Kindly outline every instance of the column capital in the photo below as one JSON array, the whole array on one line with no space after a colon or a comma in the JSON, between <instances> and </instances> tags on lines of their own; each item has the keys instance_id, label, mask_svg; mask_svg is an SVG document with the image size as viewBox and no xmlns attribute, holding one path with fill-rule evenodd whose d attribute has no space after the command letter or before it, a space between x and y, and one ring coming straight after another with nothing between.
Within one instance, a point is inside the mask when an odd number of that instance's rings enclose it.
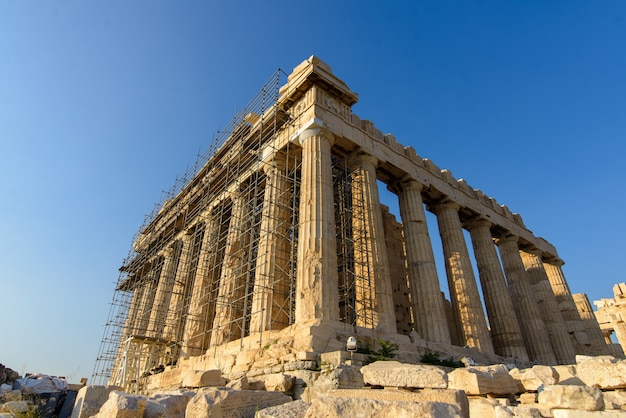
<instances>
[{"instance_id":1,"label":"column capital","mask_svg":"<svg viewBox=\"0 0 626 418\"><path fill-rule=\"evenodd\" d=\"M521 250L529 254L533 255L537 257L538 257L541 261L543 252L539 249L535 247L529 247L521 249Z\"/></svg>"},{"instance_id":2,"label":"column capital","mask_svg":"<svg viewBox=\"0 0 626 418\"><path fill-rule=\"evenodd\" d=\"M375 167L379 166L378 165L379 159L374 156L370 154L364 153L360 153L360 154L356 156L356 160L363 163L370 163Z\"/></svg>"},{"instance_id":3,"label":"column capital","mask_svg":"<svg viewBox=\"0 0 626 418\"><path fill-rule=\"evenodd\" d=\"M268 174L275 169L282 170L286 169L286 160L283 155L276 154L269 160L264 162L262 169L266 174Z\"/></svg>"},{"instance_id":4,"label":"column capital","mask_svg":"<svg viewBox=\"0 0 626 418\"><path fill-rule=\"evenodd\" d=\"M492 222L484 218L480 217L476 217L469 220L464 223L464 226L469 230L473 230L471 229L482 227L486 227L490 228L493 224Z\"/></svg>"},{"instance_id":5,"label":"column capital","mask_svg":"<svg viewBox=\"0 0 626 418\"><path fill-rule=\"evenodd\" d=\"M519 237L511 233L505 233L507 234L503 234L499 237L495 238L494 242L498 245L502 243L506 243L511 242L517 244L519 240Z\"/></svg>"},{"instance_id":6,"label":"column capital","mask_svg":"<svg viewBox=\"0 0 626 418\"><path fill-rule=\"evenodd\" d=\"M303 146L306 141L310 138L316 136L321 136L325 138L329 141L332 147L334 140L334 135L328 130L325 122L317 118L313 118L306 123L291 137L291 141L298 145Z\"/></svg>"},{"instance_id":7,"label":"column capital","mask_svg":"<svg viewBox=\"0 0 626 418\"><path fill-rule=\"evenodd\" d=\"M432 209L433 211L438 212L443 209L452 209L458 212L461 206L457 203L453 201L448 198L444 198L444 199L436 203L429 205Z\"/></svg>"},{"instance_id":8,"label":"column capital","mask_svg":"<svg viewBox=\"0 0 626 418\"><path fill-rule=\"evenodd\" d=\"M565 263L563 260L555 256L548 256L550 257L546 257L543 261L548 264L559 267L562 267Z\"/></svg>"}]
</instances>

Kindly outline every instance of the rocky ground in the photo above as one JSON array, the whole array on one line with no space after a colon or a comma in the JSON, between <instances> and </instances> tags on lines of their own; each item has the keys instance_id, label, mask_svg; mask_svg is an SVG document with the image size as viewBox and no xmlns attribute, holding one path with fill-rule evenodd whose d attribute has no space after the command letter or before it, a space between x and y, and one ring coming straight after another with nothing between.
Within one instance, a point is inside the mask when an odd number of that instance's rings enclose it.
<instances>
[{"instance_id":1,"label":"rocky ground","mask_svg":"<svg viewBox=\"0 0 626 418\"><path fill-rule=\"evenodd\" d=\"M251 378L245 376L228 382L216 371L195 371L186 381L189 387L143 395L125 393L112 386L85 386L79 390L73 406L72 417L224 417L294 418L307 417L461 417L465 418L514 417L548 417L561 418L626 417L626 361L607 356L597 357L578 356L576 364L563 366L535 366L522 370L504 365L472 366L454 369L426 364L405 364L394 361L380 361L361 367L343 364L326 365L316 372L295 371ZM7 393L18 399L17 394L12 391L1 394L0 416L20 416L7 411L10 402L26 402L21 400L6 401Z\"/></svg>"}]
</instances>

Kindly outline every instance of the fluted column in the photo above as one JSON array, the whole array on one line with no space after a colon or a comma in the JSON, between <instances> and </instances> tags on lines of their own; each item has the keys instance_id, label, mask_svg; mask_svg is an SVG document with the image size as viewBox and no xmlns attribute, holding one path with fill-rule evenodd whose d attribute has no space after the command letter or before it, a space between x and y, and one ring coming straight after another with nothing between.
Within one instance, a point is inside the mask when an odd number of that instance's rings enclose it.
<instances>
[{"instance_id":1,"label":"fluted column","mask_svg":"<svg viewBox=\"0 0 626 418\"><path fill-rule=\"evenodd\" d=\"M582 293L572 295L575 304L581 318L585 326L585 329L590 340L591 347L590 348L592 355L600 355L609 354L610 350L605 341L603 333L599 325L591 304L586 294Z\"/></svg>"},{"instance_id":2,"label":"fluted column","mask_svg":"<svg viewBox=\"0 0 626 418\"><path fill-rule=\"evenodd\" d=\"M501 258L508 284L508 288L517 317L520 323L526 346L527 351L531 359L545 365L554 365L558 363L551 345L549 333L543 320L519 252L518 243L518 238L512 235L505 235L496 240L500 252Z\"/></svg>"},{"instance_id":3,"label":"fluted column","mask_svg":"<svg viewBox=\"0 0 626 418\"><path fill-rule=\"evenodd\" d=\"M431 241L429 236L421 193L423 185L414 180L408 180L398 185L399 208L405 236L406 258L410 285L413 314L417 332L427 341L449 344L451 343L449 330L435 264Z\"/></svg>"},{"instance_id":4,"label":"fluted column","mask_svg":"<svg viewBox=\"0 0 626 418\"><path fill-rule=\"evenodd\" d=\"M300 142L302 146L302 161L301 176L296 283L296 322L313 319L322 319L339 320L338 293L338 272L332 177L331 146L332 134L320 128L310 128L300 134Z\"/></svg>"},{"instance_id":5,"label":"fluted column","mask_svg":"<svg viewBox=\"0 0 626 418\"><path fill-rule=\"evenodd\" d=\"M245 284L245 279L248 272L248 251L250 235L249 230L252 216L249 212L249 206L248 198L241 190L232 194L232 209L222 270L220 279L219 292L216 302L216 311L213 323L211 339L211 346L220 345L241 338L244 325L244 301L246 289Z\"/></svg>"},{"instance_id":6,"label":"fluted column","mask_svg":"<svg viewBox=\"0 0 626 418\"><path fill-rule=\"evenodd\" d=\"M378 160L372 156L361 153L353 166L351 174L352 186L352 203L353 211L352 215L355 265L355 280L362 282L356 284L356 311L357 325L378 329L388 333L396 333L395 315L388 259L376 175L376 167ZM361 315L371 309L371 314Z\"/></svg>"},{"instance_id":7,"label":"fluted column","mask_svg":"<svg viewBox=\"0 0 626 418\"><path fill-rule=\"evenodd\" d=\"M137 328L140 322L139 317L141 311L140 306L145 292L147 291L145 285L144 287L140 281L135 286L133 290L133 294L130 302L129 309L125 324L124 331L124 338L129 337L137 333Z\"/></svg>"},{"instance_id":8,"label":"fluted column","mask_svg":"<svg viewBox=\"0 0 626 418\"><path fill-rule=\"evenodd\" d=\"M476 260L486 308L491 328L491 335L495 351L498 355L515 357L524 361L529 359L525 348L521 331L507 287L504 275L493 240L490 228L492 224L488 220L478 219L466 224L469 230Z\"/></svg>"},{"instance_id":9,"label":"fluted column","mask_svg":"<svg viewBox=\"0 0 626 418\"><path fill-rule=\"evenodd\" d=\"M459 205L451 201L447 201L433 206L438 222L440 235L442 240L445 263L452 303L458 325L463 337L465 345L489 353L494 353L493 345L488 330L478 290L458 213Z\"/></svg>"},{"instance_id":10,"label":"fluted column","mask_svg":"<svg viewBox=\"0 0 626 418\"><path fill-rule=\"evenodd\" d=\"M192 256L193 234L187 231L182 236L181 250L178 266L176 272L170 300L166 317L166 324L163 333L163 338L167 340L176 341L178 335L180 323L180 313L184 300L184 292Z\"/></svg>"},{"instance_id":11,"label":"fluted column","mask_svg":"<svg viewBox=\"0 0 626 418\"><path fill-rule=\"evenodd\" d=\"M219 280L219 269L215 268L214 264L221 263L221 258L217 258L220 230L219 217L208 213L203 215L205 223L196 276L194 281L184 333L184 354L192 356L201 354L208 348L210 337L208 330L212 324L214 308L214 303L210 305L209 298L217 280Z\"/></svg>"},{"instance_id":12,"label":"fluted column","mask_svg":"<svg viewBox=\"0 0 626 418\"><path fill-rule=\"evenodd\" d=\"M568 332L572 335L577 346L577 354L587 354L583 347L589 345L590 341L585 330L584 324L577 309L569 287L565 279L562 269L563 261L558 259L554 260L549 260L543 264L549 281L566 325Z\"/></svg>"},{"instance_id":13,"label":"fluted column","mask_svg":"<svg viewBox=\"0 0 626 418\"><path fill-rule=\"evenodd\" d=\"M136 330L136 334L143 336L148 336L152 327L150 320L151 318L151 313L154 308L155 293L157 288L162 265L162 258L159 256L155 256L151 261L149 270L142 280L142 285L145 287L140 304L138 315L138 322Z\"/></svg>"},{"instance_id":14,"label":"fluted column","mask_svg":"<svg viewBox=\"0 0 626 418\"><path fill-rule=\"evenodd\" d=\"M530 253L526 251L519 251L533 287L542 316L550 334L550 340L556 356L557 360L560 364L574 364L576 355L572 339L568 333L564 320L553 292L538 252L534 253Z\"/></svg>"},{"instance_id":15,"label":"fluted column","mask_svg":"<svg viewBox=\"0 0 626 418\"><path fill-rule=\"evenodd\" d=\"M258 252L256 264L256 275L253 296L250 332L258 332L283 328L289 324L289 294L290 290L289 275L291 211L290 205L291 195L291 188L288 180L284 173L286 166L284 158L277 154L273 160L264 166L267 177L264 195Z\"/></svg>"},{"instance_id":16,"label":"fluted column","mask_svg":"<svg viewBox=\"0 0 626 418\"><path fill-rule=\"evenodd\" d=\"M165 327L167 313L170 303L178 259L179 252L178 243L174 243L173 246L166 247L160 253L164 260L156 293L154 307L151 311L151 317L150 321L152 325L150 335L155 338L162 338L163 331Z\"/></svg>"}]
</instances>

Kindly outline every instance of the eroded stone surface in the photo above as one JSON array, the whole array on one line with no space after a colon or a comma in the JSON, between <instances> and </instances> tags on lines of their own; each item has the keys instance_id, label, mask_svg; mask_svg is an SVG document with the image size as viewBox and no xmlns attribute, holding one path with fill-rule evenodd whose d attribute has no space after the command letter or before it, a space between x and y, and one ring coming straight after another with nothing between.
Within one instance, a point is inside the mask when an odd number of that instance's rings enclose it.
<instances>
[{"instance_id":1,"label":"eroded stone surface","mask_svg":"<svg viewBox=\"0 0 626 418\"><path fill-rule=\"evenodd\" d=\"M553 385L557 383L559 375L553 367L537 365L529 369L520 370L516 369L511 370L509 373L515 380L519 382L521 388L520 392L525 391L536 391L543 385Z\"/></svg>"},{"instance_id":2,"label":"eroded stone surface","mask_svg":"<svg viewBox=\"0 0 626 418\"><path fill-rule=\"evenodd\" d=\"M617 360L613 357L607 356L590 357L586 356L577 356L576 373L577 377L586 385L603 389L615 389L626 388L626 360Z\"/></svg>"},{"instance_id":3,"label":"eroded stone surface","mask_svg":"<svg viewBox=\"0 0 626 418\"><path fill-rule=\"evenodd\" d=\"M233 418L246 418L254 415L255 411L268 407L283 404L292 401L291 397L279 392L253 391L236 391L229 388L203 388L191 399L187 405L185 416L187 418L206 418L210 417Z\"/></svg>"},{"instance_id":4,"label":"eroded stone surface","mask_svg":"<svg viewBox=\"0 0 626 418\"><path fill-rule=\"evenodd\" d=\"M445 372L441 369L435 366L427 365L405 364L395 361L379 361L360 368L365 383L375 386L406 387L407 388L447 388L447 377Z\"/></svg>"},{"instance_id":5,"label":"eroded stone surface","mask_svg":"<svg viewBox=\"0 0 626 418\"><path fill-rule=\"evenodd\" d=\"M350 398L333 398L323 397L313 401L304 418L341 418L349 416L356 417L384 418L395 417L412 417L435 418L444 417L457 418L462 418L460 411L454 406L449 404L433 402L417 403L398 401L381 401L368 399Z\"/></svg>"},{"instance_id":6,"label":"eroded stone surface","mask_svg":"<svg viewBox=\"0 0 626 418\"><path fill-rule=\"evenodd\" d=\"M469 395L495 394L499 395L514 394L519 392L517 381L508 373L508 369L503 365L496 365L492 366L481 366L456 369L448 374L449 388L454 389L463 390Z\"/></svg>"},{"instance_id":7,"label":"eroded stone surface","mask_svg":"<svg viewBox=\"0 0 626 418\"><path fill-rule=\"evenodd\" d=\"M585 386L569 385L550 385L544 387L538 394L538 403L543 407L554 409L570 409L592 411L596 411L600 410L604 407L604 403L602 393L599 389Z\"/></svg>"}]
</instances>

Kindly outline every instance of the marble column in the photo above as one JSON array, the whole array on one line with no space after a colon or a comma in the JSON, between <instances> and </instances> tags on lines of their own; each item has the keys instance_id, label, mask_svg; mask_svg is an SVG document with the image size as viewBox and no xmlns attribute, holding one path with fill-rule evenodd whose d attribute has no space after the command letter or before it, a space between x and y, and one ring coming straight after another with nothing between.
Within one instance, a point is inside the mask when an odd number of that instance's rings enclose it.
<instances>
[{"instance_id":1,"label":"marble column","mask_svg":"<svg viewBox=\"0 0 626 418\"><path fill-rule=\"evenodd\" d=\"M250 222L252 222L248 196L240 190L231 195L232 203L232 209L219 287L219 292L216 302L216 308L211 337L211 346L217 346L244 337L244 315L246 288L246 279L248 272L248 255L250 240Z\"/></svg>"},{"instance_id":2,"label":"marble column","mask_svg":"<svg viewBox=\"0 0 626 418\"><path fill-rule=\"evenodd\" d=\"M530 359L544 365L557 365L556 357L550 342L550 336L543 320L531 285L519 252L518 243L518 238L512 235L503 235L495 241L499 249L504 270L508 283L508 288L515 311L521 327L523 336Z\"/></svg>"},{"instance_id":3,"label":"marble column","mask_svg":"<svg viewBox=\"0 0 626 418\"><path fill-rule=\"evenodd\" d=\"M146 288L140 280L134 287L132 297L130 302L129 309L126 320L124 330L124 338L137 334L137 328L140 321L139 317L141 310L140 305L146 291Z\"/></svg>"},{"instance_id":4,"label":"marble column","mask_svg":"<svg viewBox=\"0 0 626 418\"><path fill-rule=\"evenodd\" d=\"M574 364L576 355L572 339L567 331L566 325L551 287L546 273L541 260L539 251L532 253L525 251L519 251L534 290L537 302L550 335L550 340L558 362L561 364Z\"/></svg>"},{"instance_id":5,"label":"marble column","mask_svg":"<svg viewBox=\"0 0 626 418\"><path fill-rule=\"evenodd\" d=\"M161 339L165 326L168 309L172 293L180 248L176 242L172 245L161 250L159 254L163 257L163 265L155 297L154 307L151 311L151 317L150 321L152 325L151 329L150 336L154 338Z\"/></svg>"},{"instance_id":6,"label":"marble column","mask_svg":"<svg viewBox=\"0 0 626 418\"><path fill-rule=\"evenodd\" d=\"M442 240L445 263L452 304L458 325L463 337L465 345L487 353L495 353L487 326L476 281L474 275L461 224L458 213L459 205L451 201L447 201L432 206L437 217L440 235Z\"/></svg>"},{"instance_id":7,"label":"marble column","mask_svg":"<svg viewBox=\"0 0 626 418\"><path fill-rule=\"evenodd\" d=\"M491 335L495 352L500 355L508 357L514 357L528 362L529 358L524 343L520 327L507 287L504 275L493 240L490 228L493 224L485 219L476 219L465 225L469 229L475 256L487 312L491 329Z\"/></svg>"},{"instance_id":8,"label":"marble column","mask_svg":"<svg viewBox=\"0 0 626 418\"><path fill-rule=\"evenodd\" d=\"M281 329L289 325L290 299L289 301L290 289L289 270L291 245L290 240L291 216L291 185L285 174L286 163L284 157L276 155L273 160L263 166L267 176L264 194L258 251L256 263L256 273L252 304L252 312L249 331L254 332Z\"/></svg>"},{"instance_id":9,"label":"marble column","mask_svg":"<svg viewBox=\"0 0 626 418\"><path fill-rule=\"evenodd\" d=\"M577 309L569 287L565 279L562 269L563 261L559 259L548 260L543 264L549 281L566 325L566 327L577 347L577 354L587 354L583 347L590 345L590 341L585 330L584 324Z\"/></svg>"},{"instance_id":10,"label":"marble column","mask_svg":"<svg viewBox=\"0 0 626 418\"><path fill-rule=\"evenodd\" d=\"M360 154L356 159L351 168L352 200L352 216L355 266L356 312L357 325L375 329L388 333L396 334L396 323L387 250L385 240L384 230L376 176L376 168L378 161L375 157L365 154Z\"/></svg>"},{"instance_id":11,"label":"marble column","mask_svg":"<svg viewBox=\"0 0 626 418\"><path fill-rule=\"evenodd\" d=\"M409 179L397 185L397 192L399 200L399 206L405 237L406 257L413 313L416 331L427 341L450 344L451 340L438 278L432 246L428 231L423 201L421 194L424 185L414 180Z\"/></svg>"},{"instance_id":12,"label":"marble column","mask_svg":"<svg viewBox=\"0 0 626 418\"><path fill-rule=\"evenodd\" d=\"M220 218L208 212L202 215L205 224L198 265L191 295L191 299L183 337L184 343L184 354L190 356L199 355L205 352L209 345L210 336L209 329L212 323L215 306L210 301L211 292L216 287L215 283L219 278L219 269L214 266L222 262L218 248L220 229Z\"/></svg>"},{"instance_id":13,"label":"marble column","mask_svg":"<svg viewBox=\"0 0 626 418\"><path fill-rule=\"evenodd\" d=\"M192 232L186 231L181 238L181 249L178 267L176 272L170 300L166 316L165 327L163 331L163 339L176 342L178 334L178 330L180 323L180 311L182 308L184 297L184 290L188 275L191 262L191 256L194 236Z\"/></svg>"},{"instance_id":14,"label":"marble column","mask_svg":"<svg viewBox=\"0 0 626 418\"><path fill-rule=\"evenodd\" d=\"M301 133L299 138L302 146L302 159L300 197L296 283L296 321L304 321L314 319L339 320L338 289L338 271L332 172L331 149L332 134L320 128L310 128Z\"/></svg>"},{"instance_id":15,"label":"marble column","mask_svg":"<svg viewBox=\"0 0 626 418\"><path fill-rule=\"evenodd\" d=\"M585 329L590 340L590 345L591 355L602 355L609 354L609 348L605 342L603 333L599 325L591 304L586 294L580 293L572 295L574 302L581 318L585 326Z\"/></svg>"},{"instance_id":16,"label":"marble column","mask_svg":"<svg viewBox=\"0 0 626 418\"><path fill-rule=\"evenodd\" d=\"M159 280L163 261L161 256L156 256L151 260L149 270L142 279L142 284L145 288L140 303L138 314L138 322L136 330L136 334L142 336L148 336L152 327L150 320L154 305L155 295Z\"/></svg>"}]
</instances>

